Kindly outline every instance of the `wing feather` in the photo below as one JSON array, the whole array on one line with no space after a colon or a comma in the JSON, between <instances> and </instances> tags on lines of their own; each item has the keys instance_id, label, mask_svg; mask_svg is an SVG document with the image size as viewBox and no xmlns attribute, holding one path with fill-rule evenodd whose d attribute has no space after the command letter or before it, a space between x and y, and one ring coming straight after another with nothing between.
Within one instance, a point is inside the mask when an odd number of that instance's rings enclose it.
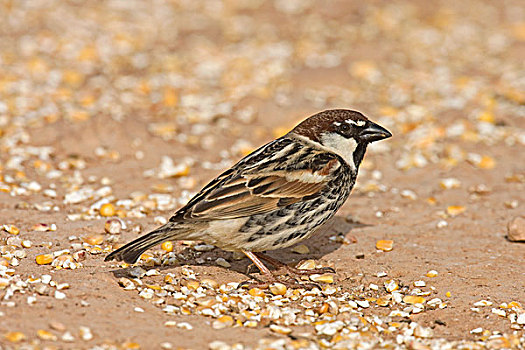
<instances>
[{"instance_id":1,"label":"wing feather","mask_svg":"<svg viewBox=\"0 0 525 350\"><path fill-rule=\"evenodd\" d=\"M298 165L292 161L288 162L293 169L283 169L282 159L273 158L275 164L268 164L267 159L272 159L271 153L269 157L264 151L257 150L252 157L248 156L204 187L187 205L179 210L170 220L174 221L183 220L213 220L232 219L270 212L284 206L299 202L305 197L311 198L321 193L327 184L333 171L341 166L341 162L336 155L330 155L325 152L311 149L298 151L295 147L289 157L300 157L301 151L313 152L313 157L309 157L309 161ZM256 166L264 161L264 167Z\"/></svg>"}]
</instances>

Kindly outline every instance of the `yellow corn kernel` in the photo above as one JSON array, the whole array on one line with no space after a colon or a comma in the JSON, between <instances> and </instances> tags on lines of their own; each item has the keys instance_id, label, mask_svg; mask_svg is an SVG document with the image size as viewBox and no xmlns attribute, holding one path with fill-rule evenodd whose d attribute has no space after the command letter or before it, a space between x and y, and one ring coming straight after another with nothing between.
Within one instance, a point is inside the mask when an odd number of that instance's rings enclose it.
<instances>
[{"instance_id":1,"label":"yellow corn kernel","mask_svg":"<svg viewBox=\"0 0 525 350\"><path fill-rule=\"evenodd\" d=\"M109 203L105 203L107 204L103 204L100 209L100 215L106 217L113 216L116 214L116 210L113 204Z\"/></svg>"},{"instance_id":2,"label":"yellow corn kernel","mask_svg":"<svg viewBox=\"0 0 525 350\"><path fill-rule=\"evenodd\" d=\"M164 251L168 252L172 252L174 247L173 242L169 241L168 241L161 243L161 247Z\"/></svg>"},{"instance_id":3,"label":"yellow corn kernel","mask_svg":"<svg viewBox=\"0 0 525 350\"><path fill-rule=\"evenodd\" d=\"M387 251L391 251L393 248L393 241L391 240L380 240L376 242L376 247L378 250Z\"/></svg>"},{"instance_id":4,"label":"yellow corn kernel","mask_svg":"<svg viewBox=\"0 0 525 350\"><path fill-rule=\"evenodd\" d=\"M53 260L53 255L51 254L42 254L44 255L40 255L36 256L36 263L40 265L50 264Z\"/></svg>"}]
</instances>

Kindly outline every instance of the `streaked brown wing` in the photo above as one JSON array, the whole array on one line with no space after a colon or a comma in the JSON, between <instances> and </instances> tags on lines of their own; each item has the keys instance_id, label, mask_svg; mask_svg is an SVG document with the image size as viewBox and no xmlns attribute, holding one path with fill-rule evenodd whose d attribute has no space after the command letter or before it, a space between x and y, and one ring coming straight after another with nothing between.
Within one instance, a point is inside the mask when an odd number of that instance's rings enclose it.
<instances>
[{"instance_id":1,"label":"streaked brown wing","mask_svg":"<svg viewBox=\"0 0 525 350\"><path fill-rule=\"evenodd\" d=\"M306 197L314 196L326 186L330 171L339 161L336 159L326 164L320 169L306 169L291 171L275 171L241 174L228 180L219 187L215 188L197 202L184 216L185 218L202 219L230 219L265 213L299 201Z\"/></svg>"},{"instance_id":2,"label":"streaked brown wing","mask_svg":"<svg viewBox=\"0 0 525 350\"><path fill-rule=\"evenodd\" d=\"M301 201L306 197L316 196L324 189L328 182L330 174L345 163L338 156L327 152L315 149L289 138L284 137L268 143L244 158L209 183L184 206L171 217L170 222L189 221L232 219L270 212L281 207Z\"/></svg>"},{"instance_id":3,"label":"streaked brown wing","mask_svg":"<svg viewBox=\"0 0 525 350\"><path fill-rule=\"evenodd\" d=\"M289 204L299 201L304 197L313 195L318 192L325 186L326 182L324 179L318 179L318 182L303 182L299 180L294 180L290 181L283 172L279 173L275 172L270 175L245 175L232 181L233 185L226 183L221 187L216 189L203 198L191 208L191 218L210 219L230 219L268 212Z\"/></svg>"}]
</instances>

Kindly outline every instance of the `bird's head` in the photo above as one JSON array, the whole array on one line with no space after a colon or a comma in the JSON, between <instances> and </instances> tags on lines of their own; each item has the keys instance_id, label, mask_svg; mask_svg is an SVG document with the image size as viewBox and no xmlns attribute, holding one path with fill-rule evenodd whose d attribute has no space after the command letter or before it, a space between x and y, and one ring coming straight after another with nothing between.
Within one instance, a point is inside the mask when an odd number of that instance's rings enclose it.
<instances>
[{"instance_id":1,"label":"bird's head","mask_svg":"<svg viewBox=\"0 0 525 350\"><path fill-rule=\"evenodd\" d=\"M291 132L306 138L317 143L344 158L355 171L357 169L362 160L368 144L377 141L388 138L392 136L390 132L381 126L371 121L365 116L359 112L351 110L339 109L322 111L308 118L295 127Z\"/></svg>"}]
</instances>

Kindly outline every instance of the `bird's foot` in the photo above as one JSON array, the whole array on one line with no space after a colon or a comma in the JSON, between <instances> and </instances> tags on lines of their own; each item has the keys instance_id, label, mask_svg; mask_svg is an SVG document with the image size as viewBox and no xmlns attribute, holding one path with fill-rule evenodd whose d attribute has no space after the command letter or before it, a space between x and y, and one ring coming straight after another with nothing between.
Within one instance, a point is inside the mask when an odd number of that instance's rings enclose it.
<instances>
[{"instance_id":1,"label":"bird's foot","mask_svg":"<svg viewBox=\"0 0 525 350\"><path fill-rule=\"evenodd\" d=\"M255 253L257 257L268 262L277 268L282 268L286 270L290 275L295 276L308 276L316 274L334 273L336 272L333 268L329 267L325 267L309 269L299 269L288 265L278 260L264 254L260 253Z\"/></svg>"},{"instance_id":2,"label":"bird's foot","mask_svg":"<svg viewBox=\"0 0 525 350\"><path fill-rule=\"evenodd\" d=\"M294 278L293 274L298 277L308 275L331 272L335 272L333 269L328 267L319 269L302 270L291 267L277 260L263 254L259 252L255 253L251 252L243 251L253 262L263 274L264 281L258 280L254 282L247 281L240 284L239 288L245 287L252 288L266 289L273 283L279 283L283 284L288 288L298 288L311 289L316 288L323 289L316 283L303 281L299 278ZM273 265L273 266L283 268L287 270L288 274L291 278L286 279L278 278L264 265L260 259L261 259Z\"/></svg>"}]
</instances>

